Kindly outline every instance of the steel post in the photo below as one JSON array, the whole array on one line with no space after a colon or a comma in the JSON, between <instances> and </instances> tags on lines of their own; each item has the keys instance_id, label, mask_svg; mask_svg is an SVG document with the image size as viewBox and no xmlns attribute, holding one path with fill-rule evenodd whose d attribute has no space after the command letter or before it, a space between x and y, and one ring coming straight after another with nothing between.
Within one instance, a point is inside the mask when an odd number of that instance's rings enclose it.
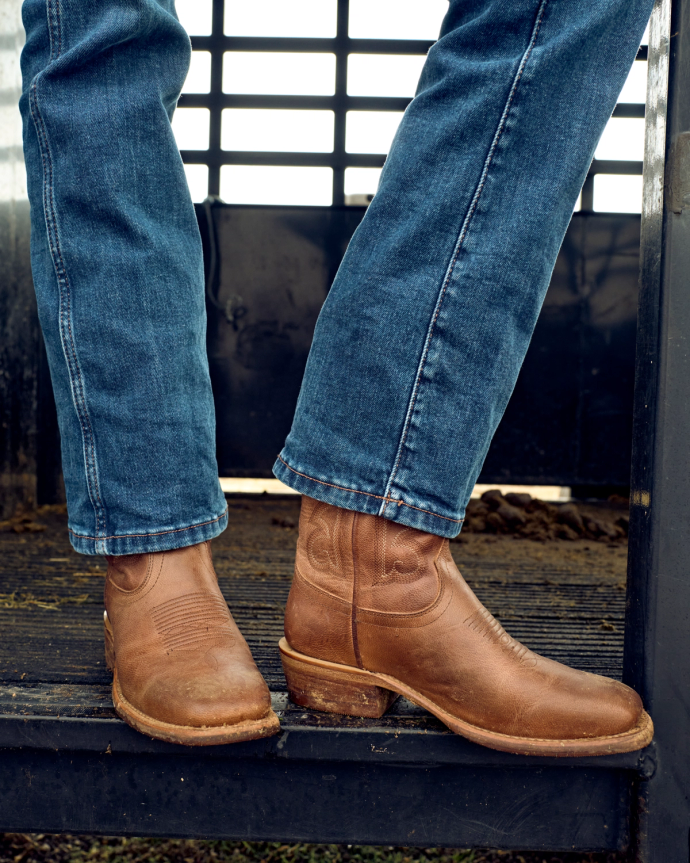
<instances>
[{"instance_id":1,"label":"steel post","mask_svg":"<svg viewBox=\"0 0 690 863\"><path fill-rule=\"evenodd\" d=\"M625 677L642 694L655 722L656 734L639 787L637 821L637 860L646 863L686 863L690 850L690 240L690 0L656 0L650 32L641 254L641 267L631 501L631 523Z\"/></svg>"}]
</instances>

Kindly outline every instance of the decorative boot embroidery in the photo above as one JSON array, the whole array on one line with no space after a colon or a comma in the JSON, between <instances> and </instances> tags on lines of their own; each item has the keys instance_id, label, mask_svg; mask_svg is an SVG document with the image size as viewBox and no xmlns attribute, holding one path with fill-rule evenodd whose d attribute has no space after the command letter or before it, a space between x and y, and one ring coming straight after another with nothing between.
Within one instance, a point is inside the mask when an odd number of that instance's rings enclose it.
<instances>
[{"instance_id":1,"label":"decorative boot embroidery","mask_svg":"<svg viewBox=\"0 0 690 863\"><path fill-rule=\"evenodd\" d=\"M483 637L500 646L502 650L508 653L512 652L519 663L526 667L532 667L536 665L536 657L530 650L510 636L486 608L481 608L465 620L464 624Z\"/></svg>"},{"instance_id":2,"label":"decorative boot embroidery","mask_svg":"<svg viewBox=\"0 0 690 863\"><path fill-rule=\"evenodd\" d=\"M421 543L415 530L386 520L380 520L376 526L375 564L372 582L372 586L391 582L410 583L425 575L424 559L421 550Z\"/></svg>"},{"instance_id":3,"label":"decorative boot embroidery","mask_svg":"<svg viewBox=\"0 0 690 863\"><path fill-rule=\"evenodd\" d=\"M155 607L151 613L157 631L163 642L166 651L190 650L213 645L232 646L235 641L231 627L228 607L223 599L212 594L200 592L177 597Z\"/></svg>"},{"instance_id":4,"label":"decorative boot embroidery","mask_svg":"<svg viewBox=\"0 0 690 863\"><path fill-rule=\"evenodd\" d=\"M333 524L331 525L326 517L328 511L325 506L316 506L308 523L310 531L305 543L307 556L310 566L319 573L325 569L330 576L341 576L343 572L343 564L341 552L339 545L339 537L343 514L343 510L338 510Z\"/></svg>"}]
</instances>

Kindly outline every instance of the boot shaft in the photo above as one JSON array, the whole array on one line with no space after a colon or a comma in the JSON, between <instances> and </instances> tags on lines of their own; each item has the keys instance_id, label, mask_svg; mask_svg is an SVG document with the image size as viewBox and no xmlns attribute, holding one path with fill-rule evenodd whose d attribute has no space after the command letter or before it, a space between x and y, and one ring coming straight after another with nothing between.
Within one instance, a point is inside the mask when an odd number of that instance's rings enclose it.
<instances>
[{"instance_id":1,"label":"boot shaft","mask_svg":"<svg viewBox=\"0 0 690 863\"><path fill-rule=\"evenodd\" d=\"M446 539L389 521L380 517L346 510L305 497L302 502L294 579L286 610L285 625L286 638L296 649L340 662L344 661L362 667L358 644L358 614L377 614L389 619L417 614L434 605L441 588L438 566L439 558L448 553Z\"/></svg>"},{"instance_id":2,"label":"boot shaft","mask_svg":"<svg viewBox=\"0 0 690 863\"><path fill-rule=\"evenodd\" d=\"M443 538L372 515L349 511L304 497L302 505L296 561L296 567L302 577L326 593L353 604L355 608L388 613L415 613L428 607L437 596L440 584L437 561L449 542Z\"/></svg>"}]
</instances>

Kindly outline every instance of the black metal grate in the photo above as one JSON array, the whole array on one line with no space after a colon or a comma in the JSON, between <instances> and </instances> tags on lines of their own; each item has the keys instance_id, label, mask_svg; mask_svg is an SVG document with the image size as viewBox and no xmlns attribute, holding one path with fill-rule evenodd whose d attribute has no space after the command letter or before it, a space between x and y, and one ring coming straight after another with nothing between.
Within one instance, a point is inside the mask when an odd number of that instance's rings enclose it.
<instances>
[{"instance_id":1,"label":"black metal grate","mask_svg":"<svg viewBox=\"0 0 690 863\"><path fill-rule=\"evenodd\" d=\"M208 150L181 150L185 164L207 165L209 170L208 191L209 195L219 195L221 167L227 165L330 167L333 171L333 206L345 204L344 180L346 167L380 168L386 159L384 154L347 153L345 147L347 111L403 111L412 99L407 98L351 96L347 94L347 67L349 54L425 55L434 42L418 40L353 39L348 36L349 0L337 0L337 30L335 38L289 38L228 36L224 34L225 0L213 0L212 31L210 36L191 36L193 50L210 52L211 58L210 93L181 95L180 108L207 108L211 114ZM336 57L335 92L332 96L253 95L224 93L222 83L224 53L233 51L270 52L331 53ZM222 111L227 108L299 109L332 110L335 118L333 151L328 153L225 150L221 148ZM594 159L582 190L582 211L593 211L594 175L599 174L642 175L642 161L604 161ZM640 103L619 103L611 116L623 118L644 118L645 106ZM647 61L647 47L643 46L638 50L637 61Z\"/></svg>"}]
</instances>

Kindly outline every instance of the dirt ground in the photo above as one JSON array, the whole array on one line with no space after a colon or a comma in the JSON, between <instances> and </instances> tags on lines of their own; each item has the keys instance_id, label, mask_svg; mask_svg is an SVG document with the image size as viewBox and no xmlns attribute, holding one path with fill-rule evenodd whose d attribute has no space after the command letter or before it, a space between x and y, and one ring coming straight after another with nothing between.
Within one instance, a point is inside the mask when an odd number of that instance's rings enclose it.
<instances>
[{"instance_id":1,"label":"dirt ground","mask_svg":"<svg viewBox=\"0 0 690 863\"><path fill-rule=\"evenodd\" d=\"M509 493L504 496L497 490L488 490L477 500L470 500L462 533L469 534L512 535L544 543L558 539L572 541L580 539L606 543L627 541L629 521L629 500L615 494L605 501L575 501L564 503L554 503L538 500L525 493Z\"/></svg>"},{"instance_id":2,"label":"dirt ground","mask_svg":"<svg viewBox=\"0 0 690 863\"><path fill-rule=\"evenodd\" d=\"M534 562L570 571L572 575L599 576L606 581L613 580L624 590L626 578L629 500L615 496L606 501L573 501L562 505L537 500L522 494L510 494L504 497L496 489L485 493L480 500L470 500L463 530L456 539L451 541L454 556L460 564L476 559L489 558L499 564L504 561L507 576L513 564L528 564Z\"/></svg>"}]
</instances>

